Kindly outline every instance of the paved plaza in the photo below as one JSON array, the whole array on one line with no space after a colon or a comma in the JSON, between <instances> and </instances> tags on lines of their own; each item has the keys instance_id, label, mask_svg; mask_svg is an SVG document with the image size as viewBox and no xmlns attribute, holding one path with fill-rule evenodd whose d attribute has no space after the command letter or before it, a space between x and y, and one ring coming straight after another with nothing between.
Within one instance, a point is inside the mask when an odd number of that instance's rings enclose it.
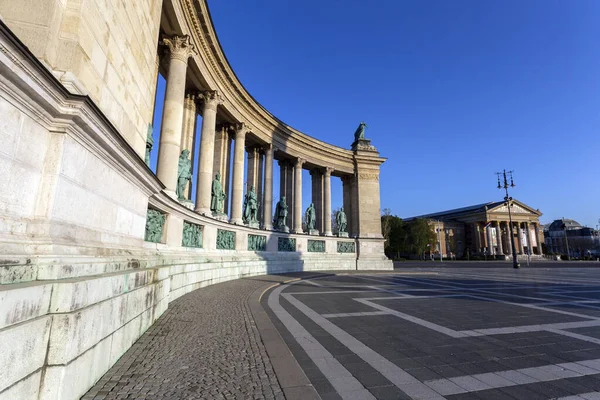
<instances>
[{"instance_id":1,"label":"paved plaza","mask_svg":"<svg viewBox=\"0 0 600 400\"><path fill-rule=\"evenodd\" d=\"M545 268L539 263L534 267L514 270L505 262L502 268L435 267L430 262L427 268L410 267L384 273L355 272L342 274L306 273L240 279L199 289L174 301L168 310L86 395L84 399L318 399L525 399L600 399L600 268Z\"/></svg>"},{"instance_id":2,"label":"paved plaza","mask_svg":"<svg viewBox=\"0 0 600 400\"><path fill-rule=\"evenodd\" d=\"M526 399L600 399L600 269L535 268L514 270L505 262L504 268L456 269L449 268L401 269L394 273L338 275L294 282L274 288L262 297L263 305L312 384L323 399Z\"/></svg>"}]
</instances>

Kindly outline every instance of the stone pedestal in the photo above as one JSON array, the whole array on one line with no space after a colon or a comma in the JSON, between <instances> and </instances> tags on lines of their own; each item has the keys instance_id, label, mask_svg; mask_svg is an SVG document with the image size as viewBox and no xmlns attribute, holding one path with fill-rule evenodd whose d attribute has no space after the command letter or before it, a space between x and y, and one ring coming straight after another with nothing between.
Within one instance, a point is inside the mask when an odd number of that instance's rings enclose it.
<instances>
[{"instance_id":1,"label":"stone pedestal","mask_svg":"<svg viewBox=\"0 0 600 400\"><path fill-rule=\"evenodd\" d=\"M309 235L319 236L319 230L314 229L310 229L309 231Z\"/></svg>"},{"instance_id":2,"label":"stone pedestal","mask_svg":"<svg viewBox=\"0 0 600 400\"><path fill-rule=\"evenodd\" d=\"M179 200L180 204L181 204L185 207L191 210L194 210L194 203L190 200L184 199L186 200Z\"/></svg>"},{"instance_id":3,"label":"stone pedestal","mask_svg":"<svg viewBox=\"0 0 600 400\"><path fill-rule=\"evenodd\" d=\"M337 236L339 237L343 237L347 238L349 237L348 232L338 232Z\"/></svg>"},{"instance_id":4,"label":"stone pedestal","mask_svg":"<svg viewBox=\"0 0 600 400\"><path fill-rule=\"evenodd\" d=\"M258 221L250 221L244 225L253 228L260 228L260 225Z\"/></svg>"},{"instance_id":5,"label":"stone pedestal","mask_svg":"<svg viewBox=\"0 0 600 400\"><path fill-rule=\"evenodd\" d=\"M228 221L228 217L227 214L220 212L213 211L212 213L212 217L217 220L226 222Z\"/></svg>"},{"instance_id":6,"label":"stone pedestal","mask_svg":"<svg viewBox=\"0 0 600 400\"><path fill-rule=\"evenodd\" d=\"M278 227L274 230L286 233L289 233L289 227L285 226L281 227Z\"/></svg>"}]
</instances>

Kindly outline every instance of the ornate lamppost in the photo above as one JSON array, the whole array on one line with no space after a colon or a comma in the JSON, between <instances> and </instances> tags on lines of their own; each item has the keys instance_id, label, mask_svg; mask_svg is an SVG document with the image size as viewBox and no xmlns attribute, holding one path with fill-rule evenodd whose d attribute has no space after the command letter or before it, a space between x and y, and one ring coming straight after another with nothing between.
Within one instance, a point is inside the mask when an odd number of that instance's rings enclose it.
<instances>
[{"instance_id":1,"label":"ornate lamppost","mask_svg":"<svg viewBox=\"0 0 600 400\"><path fill-rule=\"evenodd\" d=\"M503 170L503 172L497 172L498 182L497 189L505 189L505 195L504 199L506 203L508 209L509 219L509 225L511 246L513 258L513 268L517 269L521 266L518 261L514 239L514 233L511 212L512 203L513 198L509 196L508 192L508 188L511 187L511 188L515 187L512 176L513 170L509 171ZM507 173L510 180L510 186L508 182ZM503 184L501 184L501 175L503 179Z\"/></svg>"}]
</instances>

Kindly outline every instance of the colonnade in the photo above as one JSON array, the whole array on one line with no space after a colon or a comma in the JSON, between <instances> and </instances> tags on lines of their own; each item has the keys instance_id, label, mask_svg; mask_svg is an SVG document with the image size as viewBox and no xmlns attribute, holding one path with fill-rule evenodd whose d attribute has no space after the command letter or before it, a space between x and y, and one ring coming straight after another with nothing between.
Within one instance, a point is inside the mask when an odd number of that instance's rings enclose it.
<instances>
[{"instance_id":1,"label":"colonnade","mask_svg":"<svg viewBox=\"0 0 600 400\"><path fill-rule=\"evenodd\" d=\"M223 190L227 197L223 211L231 224L243 224L242 213L244 198L244 186L254 186L259 204L259 221L263 229L273 229L273 163L277 158L280 174L280 198L285 196L288 207L287 225L293 233L303 233L302 170L306 165L311 175L312 200L316 211L316 230L327 236L332 236L331 179L334 169L329 166L307 165L306 160L283 152L272 143L265 143L253 136L251 126L244 121L222 122L223 118L219 118L219 108L224 102L218 91L212 90L201 91L186 89L187 61L197 51L187 35L166 37L162 42L168 50L168 70L166 76L166 88L158 153L157 175L165 187L165 192L175 199L178 180L178 164L182 150L189 150L192 162L197 164L196 191L194 211L205 216L213 216L211 209L211 187L216 174L220 174ZM357 183L354 175L338 172L343 184L343 202L348 222L347 230L351 235L358 233ZM202 114L199 154L194 153L197 114ZM191 202L191 180L184 192L189 205ZM247 171L243 171L245 155L247 153Z\"/></svg>"},{"instance_id":2,"label":"colonnade","mask_svg":"<svg viewBox=\"0 0 600 400\"><path fill-rule=\"evenodd\" d=\"M491 255L511 255L512 251L511 246L510 225L509 221L501 221L496 220L485 222L478 222L474 224L475 232L475 244L476 249L481 249ZM539 224L535 222L519 221L513 221L513 234L517 253L520 254L542 255L542 249L540 239L540 229Z\"/></svg>"}]
</instances>

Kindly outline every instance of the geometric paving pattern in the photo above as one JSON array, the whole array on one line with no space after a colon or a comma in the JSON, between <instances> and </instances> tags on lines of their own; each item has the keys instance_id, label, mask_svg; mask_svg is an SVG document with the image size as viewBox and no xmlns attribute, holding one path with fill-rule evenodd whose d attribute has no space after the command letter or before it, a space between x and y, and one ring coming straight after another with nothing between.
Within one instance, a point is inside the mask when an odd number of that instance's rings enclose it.
<instances>
[{"instance_id":1,"label":"geometric paving pattern","mask_svg":"<svg viewBox=\"0 0 600 400\"><path fill-rule=\"evenodd\" d=\"M387 274L357 274L326 276L276 287L263 296L262 302L270 317L322 399L532 399L600 399L600 271L593 269L527 269L515 270L508 267L500 269L454 269L400 270Z\"/></svg>"}]
</instances>

